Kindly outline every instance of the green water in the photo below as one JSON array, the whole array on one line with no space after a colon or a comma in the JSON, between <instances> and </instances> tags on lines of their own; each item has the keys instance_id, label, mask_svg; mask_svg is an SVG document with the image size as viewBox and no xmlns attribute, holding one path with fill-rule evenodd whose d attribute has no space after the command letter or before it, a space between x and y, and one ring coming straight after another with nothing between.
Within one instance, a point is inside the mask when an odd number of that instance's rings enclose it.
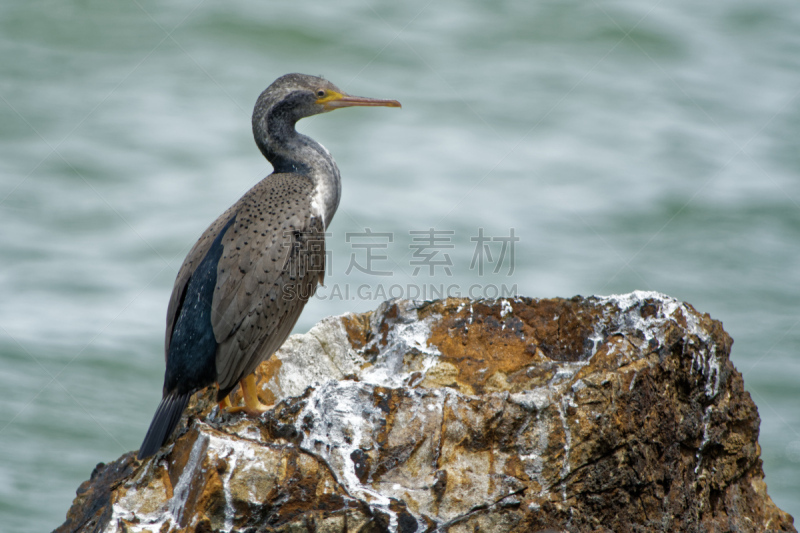
<instances>
[{"instance_id":1,"label":"green water","mask_svg":"<svg viewBox=\"0 0 800 533\"><path fill-rule=\"evenodd\" d=\"M173 280L186 252L206 226L270 169L251 140L250 113L258 93L279 75L294 71L323 75L351 94L400 99L404 109L352 109L303 121L299 128L328 146L343 175L343 199L331 228L329 286L306 309L296 330L304 331L325 315L377 307L381 291L449 288L462 294L508 285L524 295L540 297L619 293L641 288L670 294L721 320L735 341L732 357L763 417L760 438L769 493L785 511L800 514L800 357L800 4L794 1L716 3L607 1L323 3L276 2L34 1L7 0L0 5L0 385L0 521L8 532L49 530L61 523L80 482L87 479L94 465L138 447L161 394L164 315ZM470 269L479 228L489 237L518 236L512 268L507 254L499 271ZM433 276L415 261L412 230L448 232ZM365 229L392 234L369 273L350 266L351 258L364 265L363 249L353 247ZM502 241L488 242L497 263Z\"/></svg>"}]
</instances>

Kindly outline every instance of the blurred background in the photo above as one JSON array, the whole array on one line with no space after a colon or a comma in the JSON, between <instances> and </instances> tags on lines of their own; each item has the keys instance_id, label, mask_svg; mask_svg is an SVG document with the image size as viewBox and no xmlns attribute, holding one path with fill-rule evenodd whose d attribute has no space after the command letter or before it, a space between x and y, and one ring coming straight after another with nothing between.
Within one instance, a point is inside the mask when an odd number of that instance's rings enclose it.
<instances>
[{"instance_id":1,"label":"blurred background","mask_svg":"<svg viewBox=\"0 0 800 533\"><path fill-rule=\"evenodd\" d=\"M383 298L448 289L452 295L494 296L505 288L524 296L543 297L622 293L640 289L667 293L722 321L735 341L732 356L762 417L760 440L769 492L780 508L800 515L800 37L800 4L793 0L711 2L608 0L483 1L421 0L388 3L365 0L320 3L181 0L167 3L153 0L7 0L0 4L0 228L0 514L4 531L46 531L60 525L79 485L95 467L139 446L162 392L164 314L174 278L186 253L208 224L272 169L253 143L249 117L258 94L277 77L289 71L323 75L351 94L401 100L404 109L352 109L304 120L298 128L324 144L337 159L343 178L343 199L330 230L331 268L325 289L309 304L295 331L305 331L326 315L374 309ZM373 263L357 244L371 243ZM366 229L391 236L364 239ZM427 254L434 259L434 272L420 260Z\"/></svg>"}]
</instances>

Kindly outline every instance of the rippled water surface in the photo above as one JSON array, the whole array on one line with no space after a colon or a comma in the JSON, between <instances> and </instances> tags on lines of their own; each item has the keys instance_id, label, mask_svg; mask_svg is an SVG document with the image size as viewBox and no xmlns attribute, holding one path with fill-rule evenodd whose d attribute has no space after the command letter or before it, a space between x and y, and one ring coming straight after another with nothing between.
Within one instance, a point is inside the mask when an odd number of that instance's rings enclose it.
<instances>
[{"instance_id":1,"label":"rippled water surface","mask_svg":"<svg viewBox=\"0 0 800 533\"><path fill-rule=\"evenodd\" d=\"M540 297L619 293L642 288L671 294L722 321L735 341L732 357L762 415L761 442L768 491L782 509L800 514L800 94L800 4L791 0L760 2L509 1L351 2L322 3L225 1L26 1L0 3L0 389L0 509L4 531L47 531L62 522L76 490L95 465L138 447L161 394L165 305L182 258L206 226L271 169L253 144L249 117L257 95L278 75L295 71L323 75L350 93L401 100L404 109L353 109L305 120L298 127L330 148L343 174L343 199L331 229L331 267L326 288L309 304L296 329L303 332L325 315L375 308L384 294L451 287L451 293L513 288L521 295ZM436 249L449 263L415 272L415 232L433 228L449 247ZM502 240L491 241L483 275L471 267L480 227L487 238L517 236L513 265L507 253L496 273ZM362 272L365 249L354 247L365 228L384 233L370 272Z\"/></svg>"}]
</instances>

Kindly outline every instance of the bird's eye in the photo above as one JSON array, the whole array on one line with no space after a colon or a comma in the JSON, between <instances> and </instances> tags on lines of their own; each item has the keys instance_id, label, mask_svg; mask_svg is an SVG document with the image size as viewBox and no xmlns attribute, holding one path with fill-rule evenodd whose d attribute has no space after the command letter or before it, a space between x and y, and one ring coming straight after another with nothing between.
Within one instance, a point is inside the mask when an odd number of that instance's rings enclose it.
<instances>
[{"instance_id":1,"label":"bird's eye","mask_svg":"<svg viewBox=\"0 0 800 533\"><path fill-rule=\"evenodd\" d=\"M325 90L321 89L319 89L316 94L317 94L318 97L324 97L326 93Z\"/></svg>"}]
</instances>

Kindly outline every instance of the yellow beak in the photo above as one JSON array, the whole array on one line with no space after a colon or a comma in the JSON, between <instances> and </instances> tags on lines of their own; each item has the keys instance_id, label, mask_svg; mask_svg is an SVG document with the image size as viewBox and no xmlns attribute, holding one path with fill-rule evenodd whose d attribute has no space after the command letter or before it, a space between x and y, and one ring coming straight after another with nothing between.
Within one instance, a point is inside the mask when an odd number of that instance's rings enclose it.
<instances>
[{"instance_id":1,"label":"yellow beak","mask_svg":"<svg viewBox=\"0 0 800 533\"><path fill-rule=\"evenodd\" d=\"M387 100L353 96L347 95L332 91L328 91L326 95L316 100L316 104L322 104L326 112L336 109L355 106L372 106L395 107L399 108L401 105L397 100Z\"/></svg>"}]
</instances>

